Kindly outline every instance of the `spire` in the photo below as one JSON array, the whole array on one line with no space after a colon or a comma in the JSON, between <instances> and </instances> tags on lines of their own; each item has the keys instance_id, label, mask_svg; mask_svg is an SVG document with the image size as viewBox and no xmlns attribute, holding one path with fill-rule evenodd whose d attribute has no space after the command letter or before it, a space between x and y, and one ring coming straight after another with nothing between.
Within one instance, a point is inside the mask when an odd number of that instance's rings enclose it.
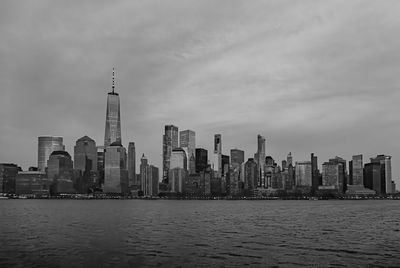
<instances>
[{"instance_id":1,"label":"spire","mask_svg":"<svg viewBox=\"0 0 400 268\"><path fill-rule=\"evenodd\" d=\"M115 70L113 66L112 82L112 93L114 93L115 87Z\"/></svg>"}]
</instances>

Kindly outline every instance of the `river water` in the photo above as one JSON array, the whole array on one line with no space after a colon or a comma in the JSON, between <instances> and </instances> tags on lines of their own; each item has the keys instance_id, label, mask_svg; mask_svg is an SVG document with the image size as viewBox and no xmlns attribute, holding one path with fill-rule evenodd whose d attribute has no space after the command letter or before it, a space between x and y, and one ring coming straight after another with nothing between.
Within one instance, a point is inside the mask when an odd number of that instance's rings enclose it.
<instances>
[{"instance_id":1,"label":"river water","mask_svg":"<svg viewBox=\"0 0 400 268\"><path fill-rule=\"evenodd\" d=\"M364 200L292 201L265 200L255 201L195 200L191 201L183 200L0 200L0 267L244 267L367 267L400 267L400 202L388 200Z\"/></svg>"}]
</instances>

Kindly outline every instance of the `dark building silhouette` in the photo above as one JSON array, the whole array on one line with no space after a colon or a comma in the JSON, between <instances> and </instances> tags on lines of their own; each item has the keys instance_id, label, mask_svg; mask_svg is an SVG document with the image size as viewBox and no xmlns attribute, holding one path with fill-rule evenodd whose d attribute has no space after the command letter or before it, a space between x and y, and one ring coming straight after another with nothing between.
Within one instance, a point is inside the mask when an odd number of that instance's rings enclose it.
<instances>
[{"instance_id":1,"label":"dark building silhouette","mask_svg":"<svg viewBox=\"0 0 400 268\"><path fill-rule=\"evenodd\" d=\"M15 188L15 182L18 172L22 169L15 164L7 163L1 163L0 166L0 192L5 193L14 194L16 189Z\"/></svg>"},{"instance_id":2,"label":"dark building silhouette","mask_svg":"<svg viewBox=\"0 0 400 268\"><path fill-rule=\"evenodd\" d=\"M230 151L231 161L231 165L234 166L240 166L243 162L244 164L244 152L243 150L235 149L231 149Z\"/></svg>"},{"instance_id":3,"label":"dark building silhouette","mask_svg":"<svg viewBox=\"0 0 400 268\"><path fill-rule=\"evenodd\" d=\"M136 179L136 157L135 144L134 142L130 142L128 146L128 170L129 186L131 187L135 185L136 187L138 184L138 183Z\"/></svg>"},{"instance_id":4,"label":"dark building silhouette","mask_svg":"<svg viewBox=\"0 0 400 268\"><path fill-rule=\"evenodd\" d=\"M312 184L312 188L314 191L318 189L319 183L319 176L318 165L317 156L314 155L314 153L311 153L311 166Z\"/></svg>"},{"instance_id":5,"label":"dark building silhouette","mask_svg":"<svg viewBox=\"0 0 400 268\"><path fill-rule=\"evenodd\" d=\"M244 184L245 190L248 194L252 195L253 190L256 189L258 180L258 167L256 162L253 158L249 158L247 162L245 163L244 168Z\"/></svg>"},{"instance_id":6,"label":"dark building silhouette","mask_svg":"<svg viewBox=\"0 0 400 268\"><path fill-rule=\"evenodd\" d=\"M200 148L196 148L195 152L196 152L195 162L196 164L196 173L199 173L206 170L208 163L208 152L206 149Z\"/></svg>"},{"instance_id":7,"label":"dark building silhouette","mask_svg":"<svg viewBox=\"0 0 400 268\"><path fill-rule=\"evenodd\" d=\"M68 152L64 151L55 151L51 153L51 154L47 163L47 175L48 179L52 181L51 194L69 193L76 193L73 182L74 180L73 163L71 157Z\"/></svg>"},{"instance_id":8,"label":"dark building silhouette","mask_svg":"<svg viewBox=\"0 0 400 268\"><path fill-rule=\"evenodd\" d=\"M178 148L178 127L173 125L166 125L165 128L165 132L163 136L163 182L167 184L168 184L168 180L170 165L170 160L172 152L173 149Z\"/></svg>"}]
</instances>

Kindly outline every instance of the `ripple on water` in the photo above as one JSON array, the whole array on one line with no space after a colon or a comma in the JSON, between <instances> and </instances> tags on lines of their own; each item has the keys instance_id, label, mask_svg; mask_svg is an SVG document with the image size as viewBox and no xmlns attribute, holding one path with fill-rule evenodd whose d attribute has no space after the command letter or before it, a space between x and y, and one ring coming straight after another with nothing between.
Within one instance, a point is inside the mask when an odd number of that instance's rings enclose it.
<instances>
[{"instance_id":1,"label":"ripple on water","mask_svg":"<svg viewBox=\"0 0 400 268\"><path fill-rule=\"evenodd\" d=\"M0 202L0 210L4 216L0 222L0 239L2 243L0 250L0 267L16 266L45 267L43 266L120 267L166 266L171 267L241 267L245 266L274 267L317 267L322 266L339 267L346 266L363 267L368 266L395 267L399 265L400 255L399 241L400 237L400 225L397 218L398 201L320 201L316 202L296 201L264 201L260 202L238 201L177 201L169 200L154 202L138 200L98 200L89 202L84 200L9 200Z\"/></svg>"}]
</instances>

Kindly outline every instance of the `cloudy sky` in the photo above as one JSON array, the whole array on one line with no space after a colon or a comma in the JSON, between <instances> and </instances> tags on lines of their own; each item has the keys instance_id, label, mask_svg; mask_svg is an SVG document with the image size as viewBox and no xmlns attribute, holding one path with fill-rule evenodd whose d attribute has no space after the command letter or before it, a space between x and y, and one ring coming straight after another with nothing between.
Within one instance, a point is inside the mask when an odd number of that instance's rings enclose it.
<instances>
[{"instance_id":1,"label":"cloudy sky","mask_svg":"<svg viewBox=\"0 0 400 268\"><path fill-rule=\"evenodd\" d=\"M353 154L364 154L364 163L377 154L392 154L393 174L399 184L400 136L400 1L348 1L296 1L183 0L135 1L9 1L1 1L0 16L0 162L14 162L26 169L37 164L37 137L41 135L62 135L68 151L72 154L75 141L86 134L102 145L104 137L106 97L111 85L112 68L116 67L116 90L121 96L122 138L125 147L131 141L135 141L138 156L145 153L151 163L161 167L162 136L165 123L177 125L180 130L189 129L196 131L197 146L211 150L214 133L221 133L224 154L234 147L245 150L247 158L255 153L257 133L267 138L267 153L280 162L291 151L295 160L308 160L311 152L315 152L319 158L319 164L337 155L349 160Z\"/></svg>"}]
</instances>

